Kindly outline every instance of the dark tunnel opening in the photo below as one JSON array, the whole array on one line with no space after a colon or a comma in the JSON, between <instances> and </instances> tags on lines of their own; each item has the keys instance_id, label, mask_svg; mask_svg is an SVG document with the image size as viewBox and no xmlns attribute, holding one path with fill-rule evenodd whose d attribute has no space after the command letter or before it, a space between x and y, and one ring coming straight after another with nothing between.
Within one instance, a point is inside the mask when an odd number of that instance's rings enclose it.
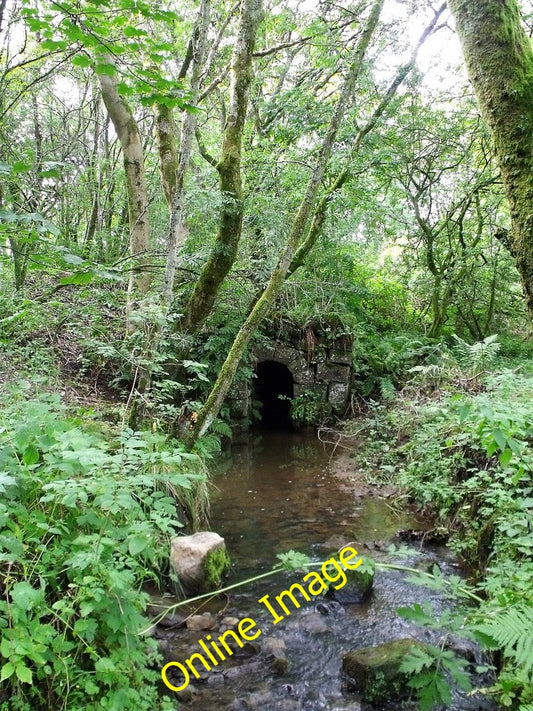
<instances>
[{"instance_id":1,"label":"dark tunnel opening","mask_svg":"<svg viewBox=\"0 0 533 711\"><path fill-rule=\"evenodd\" d=\"M254 399L260 403L260 424L268 428L283 430L292 429L290 414L291 401L294 396L294 383L292 373L284 364L276 361L263 361L257 364L254 392Z\"/></svg>"}]
</instances>

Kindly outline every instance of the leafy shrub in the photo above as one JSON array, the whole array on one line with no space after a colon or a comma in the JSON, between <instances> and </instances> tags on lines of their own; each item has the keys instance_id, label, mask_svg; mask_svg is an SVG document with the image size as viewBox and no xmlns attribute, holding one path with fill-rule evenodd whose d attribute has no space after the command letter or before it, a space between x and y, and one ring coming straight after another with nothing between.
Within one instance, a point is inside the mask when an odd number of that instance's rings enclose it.
<instances>
[{"instance_id":1,"label":"leafy shrub","mask_svg":"<svg viewBox=\"0 0 533 711\"><path fill-rule=\"evenodd\" d=\"M331 414L331 407L327 402L323 392L310 389L306 389L300 394L292 398L290 409L290 417L296 426L317 426L323 424Z\"/></svg>"},{"instance_id":2,"label":"leafy shrub","mask_svg":"<svg viewBox=\"0 0 533 711\"><path fill-rule=\"evenodd\" d=\"M176 495L192 496L195 488L205 486L198 458L166 443L162 435L125 431L107 440L77 419L67 418L56 396L44 396L33 402L17 401L13 392L14 403L0 415L0 579L0 709L40 710L59 709L139 709L172 708L156 698L157 673L150 669L158 660L155 640L137 634L146 624L143 614L148 598L138 587L144 580L157 578L164 566L169 539L183 524L177 517Z\"/></svg>"},{"instance_id":3,"label":"leafy shrub","mask_svg":"<svg viewBox=\"0 0 533 711\"><path fill-rule=\"evenodd\" d=\"M413 498L436 511L441 521L445 517L455 532L450 544L478 575L477 585L487 600L482 608L469 614L468 626L485 648L500 651L503 660L498 681L492 690L503 705L515 708L518 703L529 704L532 700L531 675L533 671L533 562L533 453L531 447L533 439L533 376L508 370L485 378L486 391L475 393L455 393L430 404L411 406L405 415L399 414L400 426L408 440L401 448L403 461L396 481L408 488Z\"/></svg>"},{"instance_id":4,"label":"leafy shrub","mask_svg":"<svg viewBox=\"0 0 533 711\"><path fill-rule=\"evenodd\" d=\"M363 396L378 394L390 400L395 388L401 387L409 377L409 373L412 368L422 363L431 363L435 360L440 359L442 346L437 342L419 335L415 337L408 334L394 335L379 333L368 326L361 326L355 337L353 352L353 363L355 379L354 388Z\"/></svg>"}]
</instances>

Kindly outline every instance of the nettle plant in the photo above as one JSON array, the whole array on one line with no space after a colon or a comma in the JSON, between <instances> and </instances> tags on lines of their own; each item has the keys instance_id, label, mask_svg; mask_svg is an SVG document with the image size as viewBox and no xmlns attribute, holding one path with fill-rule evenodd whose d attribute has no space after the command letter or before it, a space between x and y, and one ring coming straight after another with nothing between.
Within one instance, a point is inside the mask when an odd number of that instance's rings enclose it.
<instances>
[{"instance_id":1,"label":"nettle plant","mask_svg":"<svg viewBox=\"0 0 533 711\"><path fill-rule=\"evenodd\" d=\"M67 418L56 396L44 396L32 402L16 402L0 416L0 709L40 710L57 709L139 709L172 708L157 698L155 666L158 660L155 641L138 634L147 624L143 616L148 597L139 589L143 580L157 579L164 566L170 538L183 524L177 517L177 501L196 498L206 485L199 458L167 443L161 435L127 430L106 439L78 419Z\"/></svg>"}]
</instances>

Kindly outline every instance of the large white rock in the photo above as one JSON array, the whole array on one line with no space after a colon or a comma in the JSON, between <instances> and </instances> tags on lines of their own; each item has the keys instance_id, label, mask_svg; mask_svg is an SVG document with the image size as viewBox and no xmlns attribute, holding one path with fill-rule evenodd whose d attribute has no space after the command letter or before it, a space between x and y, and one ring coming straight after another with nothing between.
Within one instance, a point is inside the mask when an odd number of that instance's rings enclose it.
<instances>
[{"instance_id":1,"label":"large white rock","mask_svg":"<svg viewBox=\"0 0 533 711\"><path fill-rule=\"evenodd\" d=\"M186 593L193 593L206 591L217 581L209 580L209 572L206 568L206 562L212 554L218 551L225 554L225 543L223 538L215 532L203 531L191 535L174 537L171 541L170 563L176 573L183 588ZM221 574L227 565L222 565Z\"/></svg>"}]
</instances>

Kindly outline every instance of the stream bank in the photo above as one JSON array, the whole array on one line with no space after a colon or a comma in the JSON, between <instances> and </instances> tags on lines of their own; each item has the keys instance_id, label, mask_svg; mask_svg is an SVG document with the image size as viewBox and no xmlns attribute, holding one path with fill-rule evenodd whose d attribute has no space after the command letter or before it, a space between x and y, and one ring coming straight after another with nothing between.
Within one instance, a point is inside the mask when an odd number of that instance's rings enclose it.
<instances>
[{"instance_id":1,"label":"stream bank","mask_svg":"<svg viewBox=\"0 0 533 711\"><path fill-rule=\"evenodd\" d=\"M437 616L451 605L443 594L408 582L404 573L396 570L377 570L372 596L362 604L341 605L333 601L311 600L276 624L260 601L266 594L272 598L302 579L299 573L285 573L259 580L188 612L196 614L188 628L158 629L166 661L186 659L199 650L197 642L212 633L213 639L245 617L255 621L262 634L189 684L178 696L189 709L242 711L248 709L310 711L317 708L344 711L418 708L412 702L366 705L348 687L341 673L342 657L351 650L408 637L435 644L442 641L443 633L420 628L396 614L397 607L429 602ZM223 536L234 564L228 584L269 571L277 562L276 553L297 550L318 561L326 559L343 546L351 542L362 556L384 563L398 562L425 571L436 563L444 576L458 573L458 564L445 548L436 547L399 556L390 550L391 543L401 545L396 536L398 531L424 528L424 522L407 509L399 511L393 504L393 488L383 491L365 481L356 472L356 462L345 453L331 457L332 451L311 434L266 432L256 435L250 442L232 447L231 456L214 480L216 491L212 499L211 528ZM475 711L494 708L488 701L454 690L453 711ZM477 652L468 648L474 663Z\"/></svg>"}]
</instances>

